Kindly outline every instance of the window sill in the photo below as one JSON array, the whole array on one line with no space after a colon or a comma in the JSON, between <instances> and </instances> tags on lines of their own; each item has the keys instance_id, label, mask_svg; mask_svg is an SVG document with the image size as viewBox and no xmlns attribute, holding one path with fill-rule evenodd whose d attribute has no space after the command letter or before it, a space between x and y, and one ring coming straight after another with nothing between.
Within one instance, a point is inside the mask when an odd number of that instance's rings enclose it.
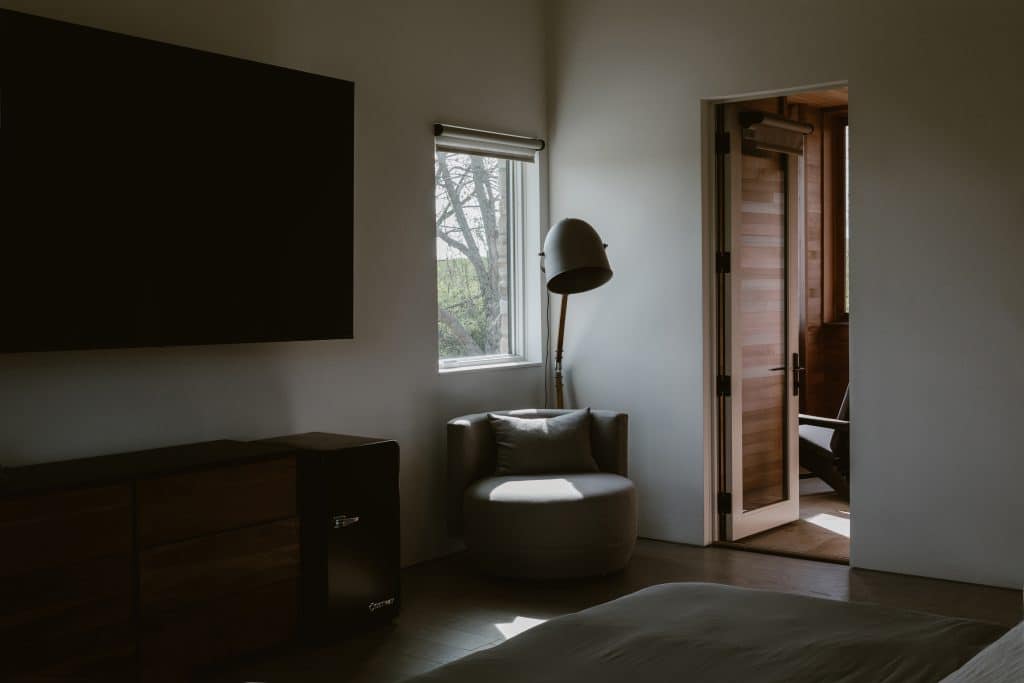
<instances>
[{"instance_id":1,"label":"window sill","mask_svg":"<svg viewBox=\"0 0 1024 683\"><path fill-rule=\"evenodd\" d=\"M444 375L497 370L501 370L542 367L544 363L535 361L523 361L513 361L460 366L445 368L439 368L439 374Z\"/></svg>"}]
</instances>

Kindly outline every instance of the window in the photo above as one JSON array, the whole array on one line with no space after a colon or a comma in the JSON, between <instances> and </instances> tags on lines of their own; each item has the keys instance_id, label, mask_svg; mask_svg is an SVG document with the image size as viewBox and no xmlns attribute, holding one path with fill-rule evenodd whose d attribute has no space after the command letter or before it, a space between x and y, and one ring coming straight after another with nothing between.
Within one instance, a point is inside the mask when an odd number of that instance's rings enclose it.
<instances>
[{"instance_id":1,"label":"window","mask_svg":"<svg viewBox=\"0 0 1024 683\"><path fill-rule=\"evenodd\" d=\"M442 368L522 360L523 354L522 324L522 162L477 154L447 152L438 150L435 159L435 212L437 271L439 360Z\"/></svg>"}]
</instances>

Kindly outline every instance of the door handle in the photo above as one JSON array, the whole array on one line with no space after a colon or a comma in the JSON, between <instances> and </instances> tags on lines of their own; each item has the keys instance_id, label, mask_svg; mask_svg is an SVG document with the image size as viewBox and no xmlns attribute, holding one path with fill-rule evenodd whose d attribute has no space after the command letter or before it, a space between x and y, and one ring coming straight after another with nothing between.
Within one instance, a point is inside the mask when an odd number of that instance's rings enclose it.
<instances>
[{"instance_id":1,"label":"door handle","mask_svg":"<svg viewBox=\"0 0 1024 683\"><path fill-rule=\"evenodd\" d=\"M793 371L793 377L792 381L793 389L793 395L798 397L802 384L802 376L805 371L805 369L800 362L800 353L792 353Z\"/></svg>"},{"instance_id":2,"label":"door handle","mask_svg":"<svg viewBox=\"0 0 1024 683\"><path fill-rule=\"evenodd\" d=\"M768 370L772 372L778 371L782 371L786 369L786 366L781 366L777 367L771 368Z\"/></svg>"},{"instance_id":3,"label":"door handle","mask_svg":"<svg viewBox=\"0 0 1024 683\"><path fill-rule=\"evenodd\" d=\"M332 516L332 525L333 529L339 529L348 527L357 523L361 520L359 515L352 515L336 514Z\"/></svg>"}]
</instances>

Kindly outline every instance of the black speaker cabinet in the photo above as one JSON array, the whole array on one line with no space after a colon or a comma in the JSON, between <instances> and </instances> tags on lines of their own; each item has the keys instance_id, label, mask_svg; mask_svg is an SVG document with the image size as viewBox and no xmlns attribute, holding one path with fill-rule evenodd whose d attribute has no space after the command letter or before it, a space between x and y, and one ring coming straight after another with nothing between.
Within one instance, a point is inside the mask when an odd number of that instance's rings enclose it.
<instances>
[{"instance_id":1,"label":"black speaker cabinet","mask_svg":"<svg viewBox=\"0 0 1024 683\"><path fill-rule=\"evenodd\" d=\"M298 501L300 522L301 570L299 609L300 631L308 638L318 638L334 632L358 630L395 618L399 610L399 445L394 441L319 433L269 440L274 443L298 449Z\"/></svg>"}]
</instances>

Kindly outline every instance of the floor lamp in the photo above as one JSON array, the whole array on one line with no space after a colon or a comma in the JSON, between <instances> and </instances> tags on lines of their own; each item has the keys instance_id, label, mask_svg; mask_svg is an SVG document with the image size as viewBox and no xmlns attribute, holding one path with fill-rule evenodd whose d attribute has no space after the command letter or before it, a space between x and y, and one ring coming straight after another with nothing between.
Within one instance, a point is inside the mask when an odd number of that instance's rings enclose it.
<instances>
[{"instance_id":1,"label":"floor lamp","mask_svg":"<svg viewBox=\"0 0 1024 683\"><path fill-rule=\"evenodd\" d=\"M568 296L597 288L610 280L613 274L605 251L607 246L589 223L579 219L569 218L560 221L551 228L546 237L542 254L547 288L551 293L562 294L555 360L555 380L556 408L564 408L564 397L562 368L564 333Z\"/></svg>"}]
</instances>

